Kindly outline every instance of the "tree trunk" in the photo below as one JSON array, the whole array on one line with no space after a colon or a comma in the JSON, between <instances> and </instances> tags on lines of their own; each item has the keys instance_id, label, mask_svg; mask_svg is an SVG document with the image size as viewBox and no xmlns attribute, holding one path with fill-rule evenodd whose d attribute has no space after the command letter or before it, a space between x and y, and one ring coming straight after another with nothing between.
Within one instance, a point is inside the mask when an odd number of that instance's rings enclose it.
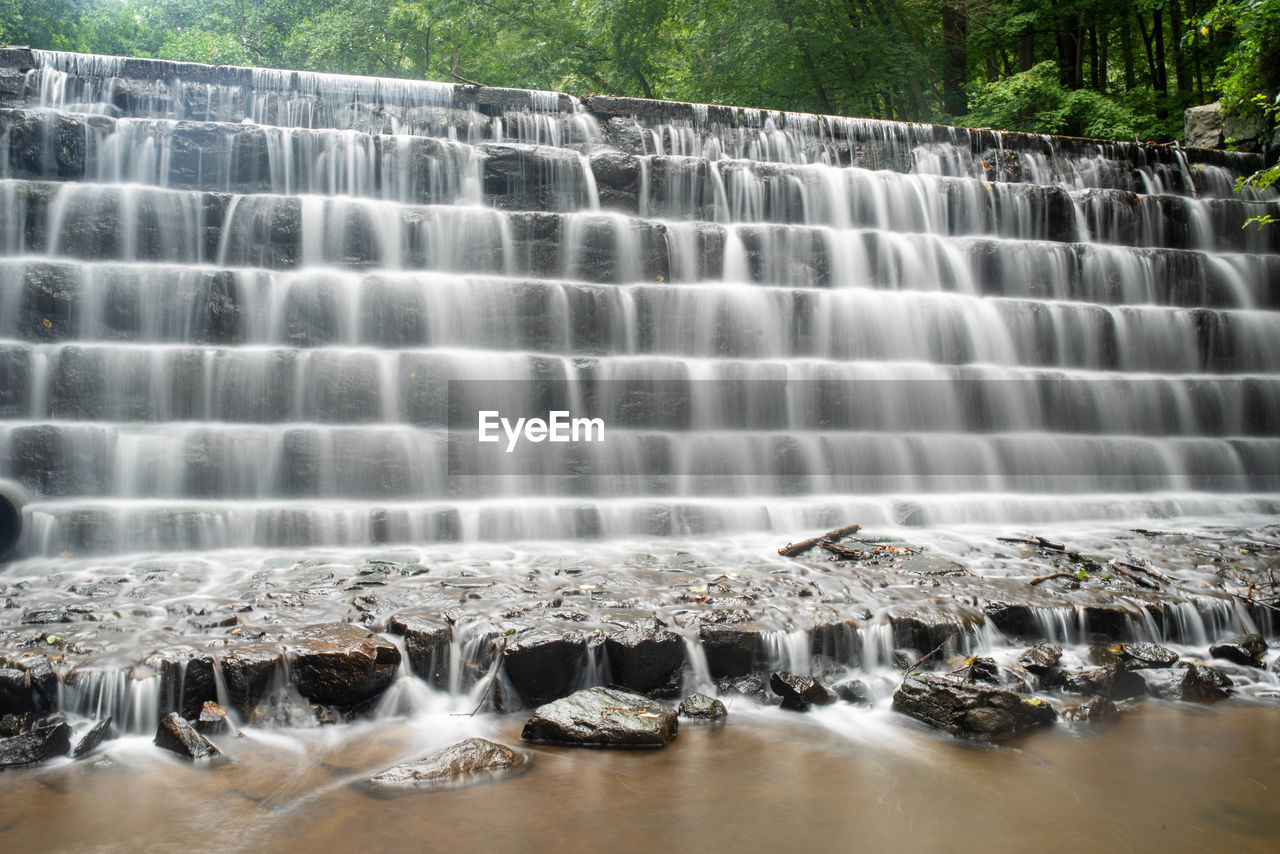
<instances>
[{"instance_id":1,"label":"tree trunk","mask_svg":"<svg viewBox=\"0 0 1280 854\"><path fill-rule=\"evenodd\" d=\"M1019 72L1029 71L1034 65L1034 31L1031 25L1027 25L1020 36L1017 45L1018 67Z\"/></svg>"},{"instance_id":2,"label":"tree trunk","mask_svg":"<svg viewBox=\"0 0 1280 854\"><path fill-rule=\"evenodd\" d=\"M1155 57L1155 69L1158 81L1156 87L1157 103L1156 114L1157 118L1164 119L1168 116L1167 96L1168 98L1167 60L1164 42L1164 29L1162 9L1157 7L1153 12L1153 34Z\"/></svg>"},{"instance_id":3,"label":"tree trunk","mask_svg":"<svg viewBox=\"0 0 1280 854\"><path fill-rule=\"evenodd\" d=\"M1135 69L1130 26L1122 20L1121 25L1121 45L1125 92L1130 91L1135 87Z\"/></svg>"},{"instance_id":4,"label":"tree trunk","mask_svg":"<svg viewBox=\"0 0 1280 854\"><path fill-rule=\"evenodd\" d=\"M1184 31L1183 26L1181 4L1176 0L1170 0L1169 8L1170 12L1170 34L1172 38L1176 88L1180 95L1186 95L1191 93L1191 76L1187 55L1182 46L1183 35Z\"/></svg>"},{"instance_id":5,"label":"tree trunk","mask_svg":"<svg viewBox=\"0 0 1280 854\"><path fill-rule=\"evenodd\" d=\"M1096 91L1102 92L1106 90L1100 74L1099 41L1096 26L1090 26L1089 30L1090 52L1090 79L1091 87Z\"/></svg>"},{"instance_id":6,"label":"tree trunk","mask_svg":"<svg viewBox=\"0 0 1280 854\"><path fill-rule=\"evenodd\" d=\"M1065 16L1060 19L1057 35L1060 77L1060 81L1063 86L1074 89L1081 88L1080 72L1081 42L1078 26L1078 18L1073 16Z\"/></svg>"},{"instance_id":7,"label":"tree trunk","mask_svg":"<svg viewBox=\"0 0 1280 854\"><path fill-rule=\"evenodd\" d=\"M964 88L967 81L967 18L963 0L953 0L942 5L941 14L943 43L946 60L943 73L944 109L949 115L956 116L963 114L966 110L965 93Z\"/></svg>"}]
</instances>

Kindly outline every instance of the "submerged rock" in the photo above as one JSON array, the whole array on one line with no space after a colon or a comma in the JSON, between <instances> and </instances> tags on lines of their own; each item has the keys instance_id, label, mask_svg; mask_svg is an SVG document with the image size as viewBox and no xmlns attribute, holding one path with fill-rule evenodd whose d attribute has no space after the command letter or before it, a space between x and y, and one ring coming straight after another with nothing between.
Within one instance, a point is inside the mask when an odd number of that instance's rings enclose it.
<instances>
[{"instance_id":1,"label":"submerged rock","mask_svg":"<svg viewBox=\"0 0 1280 854\"><path fill-rule=\"evenodd\" d=\"M306 627L295 638L294 682L301 693L314 702L339 706L353 706L377 696L391 684L401 660L400 652L394 644L359 626L346 623L330 623Z\"/></svg>"},{"instance_id":2,"label":"submerged rock","mask_svg":"<svg viewBox=\"0 0 1280 854\"><path fill-rule=\"evenodd\" d=\"M189 759L204 759L220 756L223 752L202 735L187 721L172 711L160 720L154 742L157 746Z\"/></svg>"},{"instance_id":3,"label":"submerged rock","mask_svg":"<svg viewBox=\"0 0 1280 854\"><path fill-rule=\"evenodd\" d=\"M858 705L871 706L875 700L868 685L861 680L854 679L832 685L832 689L840 700Z\"/></svg>"},{"instance_id":4,"label":"submerged rock","mask_svg":"<svg viewBox=\"0 0 1280 854\"><path fill-rule=\"evenodd\" d=\"M1061 658L1063 650L1059 645L1044 642L1036 644L1022 653L1018 660L1018 664L1029 673L1036 675L1043 675L1056 666Z\"/></svg>"},{"instance_id":5,"label":"submerged rock","mask_svg":"<svg viewBox=\"0 0 1280 854\"><path fill-rule=\"evenodd\" d=\"M699 693L695 693L683 699L680 704L678 710L679 716L696 721L702 721L715 723L724 721L727 717L727 710L724 704L718 699Z\"/></svg>"},{"instance_id":6,"label":"submerged rock","mask_svg":"<svg viewBox=\"0 0 1280 854\"><path fill-rule=\"evenodd\" d=\"M605 747L663 747L672 741L678 733L677 712L669 707L632 692L609 688L590 688L537 708L522 730L521 738L529 741L559 744Z\"/></svg>"},{"instance_id":7,"label":"submerged rock","mask_svg":"<svg viewBox=\"0 0 1280 854\"><path fill-rule=\"evenodd\" d=\"M364 787L371 795L392 796L409 792L456 787L475 784L528 770L531 761L527 754L508 746L481 738L470 738L414 761L398 765L383 771L366 781Z\"/></svg>"},{"instance_id":8,"label":"submerged rock","mask_svg":"<svg viewBox=\"0 0 1280 854\"><path fill-rule=\"evenodd\" d=\"M1210 657L1224 659L1243 666L1262 667L1262 657L1266 654L1267 646L1265 640L1257 633L1231 635L1221 638L1209 648Z\"/></svg>"},{"instance_id":9,"label":"submerged rock","mask_svg":"<svg viewBox=\"0 0 1280 854\"><path fill-rule=\"evenodd\" d=\"M33 764L66 755L71 751L72 728L64 721L56 721L37 726L29 731L0 740L0 768L15 767Z\"/></svg>"},{"instance_id":10,"label":"submerged rock","mask_svg":"<svg viewBox=\"0 0 1280 854\"><path fill-rule=\"evenodd\" d=\"M828 689L812 677L796 675L785 671L774 672L770 679L770 688L782 699L781 708L797 711L807 711L811 705L827 705L835 702L836 696Z\"/></svg>"},{"instance_id":11,"label":"submerged rock","mask_svg":"<svg viewBox=\"0 0 1280 854\"><path fill-rule=\"evenodd\" d=\"M1068 721L1077 722L1099 721L1119 716L1119 708L1109 699L1099 696L1093 696L1065 710L1061 715Z\"/></svg>"},{"instance_id":12,"label":"submerged rock","mask_svg":"<svg viewBox=\"0 0 1280 854\"><path fill-rule=\"evenodd\" d=\"M943 676L919 674L906 677L895 693L893 703L895 709L951 733L987 737L1002 735L1035 726L1052 723L1058 715L1048 703L1028 695L963 683Z\"/></svg>"}]
</instances>

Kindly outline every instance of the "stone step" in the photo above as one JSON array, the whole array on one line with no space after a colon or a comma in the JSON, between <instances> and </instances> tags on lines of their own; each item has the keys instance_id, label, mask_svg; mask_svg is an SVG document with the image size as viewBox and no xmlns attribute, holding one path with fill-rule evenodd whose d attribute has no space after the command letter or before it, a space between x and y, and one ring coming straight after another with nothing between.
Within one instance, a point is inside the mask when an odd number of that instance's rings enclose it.
<instances>
[{"instance_id":1,"label":"stone step","mask_svg":"<svg viewBox=\"0 0 1280 854\"><path fill-rule=\"evenodd\" d=\"M541 495L571 497L660 497L665 494L746 495L822 495L840 492L904 492L915 488L950 491L970 485L989 490L1051 490L1068 474L1078 490L1100 490L1120 484L1132 488L1256 491L1280 488L1280 440L1265 436L1213 438L1002 434L864 434L852 441L849 453L832 452L834 433L612 431L601 446L519 448L515 454L478 452L474 432L387 427L333 427L308 424L263 426L199 424L160 425L47 423L12 426L0 421L0 476L21 483L33 496L87 500L95 497L186 500L350 499L357 501L449 500L462 486L471 499L504 497L509 477L544 474ZM555 478L563 466L609 477ZM807 468L803 461L825 454L827 465Z\"/></svg>"},{"instance_id":2,"label":"stone step","mask_svg":"<svg viewBox=\"0 0 1280 854\"><path fill-rule=\"evenodd\" d=\"M23 529L23 552L31 556L224 549L358 547L390 543L485 542L722 536L770 531L825 531L842 519L857 518L875 526L986 523L1014 526L1053 520L1091 520L1110 514L1134 520L1236 514L1273 515L1280 513L1280 500L1272 494L1176 491L1077 493L1059 491L1051 493L964 492L948 494L767 497L657 498L604 499L540 497L534 502L527 497L442 502L382 502L267 499L259 501L127 500L100 499L36 502L28 506L31 522Z\"/></svg>"},{"instance_id":3,"label":"stone step","mask_svg":"<svg viewBox=\"0 0 1280 854\"><path fill-rule=\"evenodd\" d=\"M1088 255L1141 265L1150 252L1111 254L1100 248L1082 249L1028 241L784 225L685 223L633 218L614 213L509 212L467 206L416 206L342 197L213 194L118 185L69 184L0 180L0 216L23 227L7 229L3 255L50 254L79 260L190 263L289 269L320 266L499 274L608 283L730 281L809 287L843 287L879 283L895 288L997 293L1008 296L1044 296L1102 302L1112 300L1068 291L1061 259ZM1191 228L1174 229L1160 212L1162 203L1185 204L1179 197L1148 197L1130 217L1119 198L1106 216L1111 236L1139 237L1152 243L1187 244ZM1240 243L1280 245L1280 229L1242 231L1243 202L1196 202L1200 224L1213 219L1225 250ZM1080 200L1084 222L1099 202L1092 194ZM1107 279L1108 287L1123 290L1133 283ZM992 278L1002 265L1013 265L1010 276ZM1235 256L1214 255L1225 260L1228 281ZM1167 277L1154 282L1167 288Z\"/></svg>"},{"instance_id":4,"label":"stone step","mask_svg":"<svg viewBox=\"0 0 1280 854\"><path fill-rule=\"evenodd\" d=\"M692 154L790 162L818 162L902 171L924 171L963 177L1169 193L1230 195L1235 177L1260 169L1261 160L1253 155L1017 133L602 96L587 97L583 103L563 94L449 84L204 65L0 48L0 104L59 107L78 104L112 114L239 122L246 118L268 124L359 129L368 132L406 132L476 141L512 139L561 145L605 142L632 153Z\"/></svg>"},{"instance_id":5,"label":"stone step","mask_svg":"<svg viewBox=\"0 0 1280 854\"><path fill-rule=\"evenodd\" d=\"M468 430L478 409L517 409L527 417L549 409L574 411L574 416L601 417L612 427L642 429L965 431L1050 430L1057 432L1154 435L1269 435L1280 417L1280 378L1273 375L1194 374L1163 377L1098 371L935 365L920 362L702 359L643 356L568 357L515 351L66 344L36 345L13 342L0 345L6 380L0 413L9 418L90 421L222 421L238 423L300 422L442 426L466 410Z\"/></svg>"},{"instance_id":6,"label":"stone step","mask_svg":"<svg viewBox=\"0 0 1280 854\"><path fill-rule=\"evenodd\" d=\"M791 358L916 360L944 364L977 363L1169 373L1262 372L1280 369L1280 312L1097 304L917 291L888 292L867 288L819 289L752 288L704 283L689 287L648 283L625 288L577 283L429 273L288 272L131 264L85 264L23 258L0 260L0 338L43 343L81 341L408 348L469 347L584 355L651 355L769 359ZM703 319L695 328L680 322L691 315Z\"/></svg>"}]
</instances>

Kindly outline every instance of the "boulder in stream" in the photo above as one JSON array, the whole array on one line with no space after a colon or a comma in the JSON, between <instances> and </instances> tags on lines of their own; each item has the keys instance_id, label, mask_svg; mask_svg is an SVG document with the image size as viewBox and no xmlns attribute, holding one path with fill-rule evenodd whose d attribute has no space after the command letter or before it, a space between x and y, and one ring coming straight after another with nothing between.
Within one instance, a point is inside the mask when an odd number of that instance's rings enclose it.
<instances>
[{"instance_id":1,"label":"boulder in stream","mask_svg":"<svg viewBox=\"0 0 1280 854\"><path fill-rule=\"evenodd\" d=\"M1061 715L1067 720L1073 722L1095 722L1113 718L1119 715L1119 708L1109 699L1099 696L1092 696L1065 710Z\"/></svg>"},{"instance_id":2,"label":"boulder in stream","mask_svg":"<svg viewBox=\"0 0 1280 854\"><path fill-rule=\"evenodd\" d=\"M403 614L392 617L388 624L388 631L404 637L410 668L419 677L439 687L447 687L449 674L449 653L453 637L452 628L447 622L435 616L419 614Z\"/></svg>"},{"instance_id":3,"label":"boulder in stream","mask_svg":"<svg viewBox=\"0 0 1280 854\"><path fill-rule=\"evenodd\" d=\"M537 706L565 696L571 691L580 676L587 653L587 636L580 631L555 628L540 628L519 634L506 644L503 654L503 667L510 682L527 706Z\"/></svg>"},{"instance_id":4,"label":"boulder in stream","mask_svg":"<svg viewBox=\"0 0 1280 854\"><path fill-rule=\"evenodd\" d=\"M157 746L192 760L212 758L221 755L222 751L202 735L187 720L172 712L161 719L154 742Z\"/></svg>"},{"instance_id":5,"label":"boulder in stream","mask_svg":"<svg viewBox=\"0 0 1280 854\"><path fill-rule=\"evenodd\" d=\"M831 687L838 698L845 702L863 706L871 706L874 702L874 696L870 688L864 681L857 679L853 679L837 683Z\"/></svg>"},{"instance_id":6,"label":"boulder in stream","mask_svg":"<svg viewBox=\"0 0 1280 854\"><path fill-rule=\"evenodd\" d=\"M1184 667L1144 670L1141 675L1146 679L1148 693L1158 698L1193 702L1214 702L1228 698L1233 687L1230 679L1213 667L1189 661Z\"/></svg>"},{"instance_id":7,"label":"boulder in stream","mask_svg":"<svg viewBox=\"0 0 1280 854\"><path fill-rule=\"evenodd\" d=\"M456 788L490 781L499 777L521 773L529 767L531 760L525 752L482 738L470 738L411 762L400 764L379 773L365 782L363 787L368 793L382 797L389 797L416 791Z\"/></svg>"},{"instance_id":8,"label":"boulder in stream","mask_svg":"<svg viewBox=\"0 0 1280 854\"><path fill-rule=\"evenodd\" d=\"M1060 685L1065 690L1070 692L1105 697L1112 700L1130 699L1142 696L1147 693L1146 683L1141 676L1128 670L1124 664L1113 664L1108 666L1064 673Z\"/></svg>"},{"instance_id":9,"label":"boulder in stream","mask_svg":"<svg viewBox=\"0 0 1280 854\"><path fill-rule=\"evenodd\" d=\"M718 699L700 693L696 693L684 698L679 705L678 712L679 716L694 721L716 723L723 722L727 717L727 710L724 704Z\"/></svg>"},{"instance_id":10,"label":"boulder in stream","mask_svg":"<svg viewBox=\"0 0 1280 854\"><path fill-rule=\"evenodd\" d=\"M938 675L916 674L906 677L895 693L893 703L895 709L953 734L986 737L1000 736L1035 726L1052 723L1057 717L1055 710L1043 700L1027 695L988 687Z\"/></svg>"},{"instance_id":11,"label":"boulder in stream","mask_svg":"<svg viewBox=\"0 0 1280 854\"><path fill-rule=\"evenodd\" d=\"M280 658L278 650L264 647L244 647L223 653L221 665L230 702L242 714L248 716L268 694L278 669Z\"/></svg>"},{"instance_id":12,"label":"boulder in stream","mask_svg":"<svg viewBox=\"0 0 1280 854\"><path fill-rule=\"evenodd\" d=\"M528 741L569 745L603 747L664 747L676 737L678 731L677 712L673 709L634 692L612 688L589 688L537 708L522 730L521 738Z\"/></svg>"},{"instance_id":13,"label":"boulder in stream","mask_svg":"<svg viewBox=\"0 0 1280 854\"><path fill-rule=\"evenodd\" d=\"M1267 650L1266 642L1258 633L1228 635L1220 639L1210 647L1209 651L1212 658L1224 659L1243 666L1261 667L1263 658Z\"/></svg>"},{"instance_id":14,"label":"boulder in stream","mask_svg":"<svg viewBox=\"0 0 1280 854\"><path fill-rule=\"evenodd\" d=\"M813 705L828 705L836 701L836 695L811 676L796 675L786 671L774 672L770 679L770 687L782 700L781 707L793 711L806 711Z\"/></svg>"},{"instance_id":15,"label":"boulder in stream","mask_svg":"<svg viewBox=\"0 0 1280 854\"><path fill-rule=\"evenodd\" d=\"M1063 650L1059 645L1044 642L1040 642L1023 652L1018 659L1018 664L1029 673L1036 675L1043 675L1056 666L1061 658Z\"/></svg>"},{"instance_id":16,"label":"boulder in stream","mask_svg":"<svg viewBox=\"0 0 1280 854\"><path fill-rule=\"evenodd\" d=\"M33 764L66 755L71 751L72 728L64 721L50 721L23 733L0 740L0 768L16 767Z\"/></svg>"},{"instance_id":17,"label":"boulder in stream","mask_svg":"<svg viewBox=\"0 0 1280 854\"><path fill-rule=\"evenodd\" d=\"M390 685L400 664L401 656L397 646L359 626L338 622L310 626L300 631L294 640L295 645L294 680L300 693L314 702L342 707L357 705L378 695Z\"/></svg>"},{"instance_id":18,"label":"boulder in stream","mask_svg":"<svg viewBox=\"0 0 1280 854\"><path fill-rule=\"evenodd\" d=\"M75 758L80 758L89 754L111 735L112 718L108 716L95 722L78 740L70 754Z\"/></svg>"},{"instance_id":19,"label":"boulder in stream","mask_svg":"<svg viewBox=\"0 0 1280 854\"><path fill-rule=\"evenodd\" d=\"M615 682L622 687L654 697L668 697L678 695L685 658L685 644L681 636L667 629L656 626L631 625L606 637L604 646Z\"/></svg>"}]
</instances>

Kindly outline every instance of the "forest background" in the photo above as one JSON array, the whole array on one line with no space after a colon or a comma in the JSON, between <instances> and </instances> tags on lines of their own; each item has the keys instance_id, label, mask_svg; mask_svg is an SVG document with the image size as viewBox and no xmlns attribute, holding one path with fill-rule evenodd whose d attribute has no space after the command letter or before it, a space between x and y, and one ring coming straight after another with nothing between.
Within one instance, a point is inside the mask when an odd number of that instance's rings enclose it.
<instances>
[{"instance_id":1,"label":"forest background","mask_svg":"<svg viewBox=\"0 0 1280 854\"><path fill-rule=\"evenodd\" d=\"M1280 94L1280 0L623 0L0 0L0 43L97 53L558 90L580 95L600 93L1110 138L1167 141L1181 137L1185 107L1220 100L1236 117L1273 124Z\"/></svg>"}]
</instances>

